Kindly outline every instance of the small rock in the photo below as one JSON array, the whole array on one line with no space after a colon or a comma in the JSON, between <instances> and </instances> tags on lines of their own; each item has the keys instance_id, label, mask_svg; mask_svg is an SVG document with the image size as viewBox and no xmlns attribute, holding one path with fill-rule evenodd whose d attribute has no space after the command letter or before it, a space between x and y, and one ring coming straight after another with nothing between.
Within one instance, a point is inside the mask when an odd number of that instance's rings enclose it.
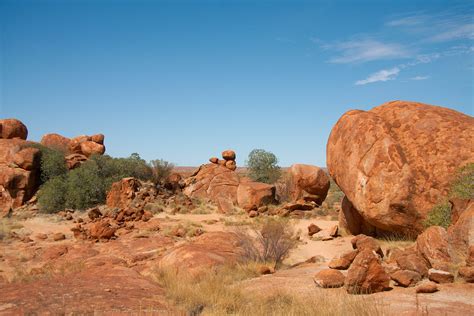
<instances>
[{"instance_id":1,"label":"small rock","mask_svg":"<svg viewBox=\"0 0 474 316\"><path fill-rule=\"evenodd\" d=\"M438 291L439 290L437 284L433 282L429 281L421 284L416 287L416 293L433 293Z\"/></svg>"},{"instance_id":2,"label":"small rock","mask_svg":"<svg viewBox=\"0 0 474 316\"><path fill-rule=\"evenodd\" d=\"M54 233L52 237L54 241L58 241L65 240L66 238L66 236L62 233Z\"/></svg>"},{"instance_id":3,"label":"small rock","mask_svg":"<svg viewBox=\"0 0 474 316\"><path fill-rule=\"evenodd\" d=\"M211 163L216 164L218 163L219 159L216 157L211 157L209 160Z\"/></svg>"},{"instance_id":4,"label":"small rock","mask_svg":"<svg viewBox=\"0 0 474 316\"><path fill-rule=\"evenodd\" d=\"M330 231L330 234L328 234L332 237L338 237L339 235L338 229L338 225L336 225L332 227Z\"/></svg>"},{"instance_id":5,"label":"small rock","mask_svg":"<svg viewBox=\"0 0 474 316\"><path fill-rule=\"evenodd\" d=\"M73 217L69 212L65 217L66 220L72 220L73 218Z\"/></svg>"},{"instance_id":6,"label":"small rock","mask_svg":"<svg viewBox=\"0 0 474 316\"><path fill-rule=\"evenodd\" d=\"M315 283L318 287L327 288L335 288L342 287L344 284L345 277L344 276L340 271L331 269L325 269L327 270L322 270L317 273L314 277L313 279Z\"/></svg>"},{"instance_id":7,"label":"small rock","mask_svg":"<svg viewBox=\"0 0 474 316\"><path fill-rule=\"evenodd\" d=\"M320 230L321 232L321 227L320 229L317 225L313 224L310 224L308 227L308 234L310 237L319 232Z\"/></svg>"},{"instance_id":8,"label":"small rock","mask_svg":"<svg viewBox=\"0 0 474 316\"><path fill-rule=\"evenodd\" d=\"M328 266L332 269L345 270L349 268L352 262L355 258L357 256L358 252L357 250L353 250L353 251L348 252L339 257L337 257L331 260Z\"/></svg>"},{"instance_id":9,"label":"small rock","mask_svg":"<svg viewBox=\"0 0 474 316\"><path fill-rule=\"evenodd\" d=\"M248 215L251 219L252 218L258 216L258 212L253 210L249 212Z\"/></svg>"},{"instance_id":10,"label":"small rock","mask_svg":"<svg viewBox=\"0 0 474 316\"><path fill-rule=\"evenodd\" d=\"M329 241L335 239L333 237L329 236L325 236L324 238L323 236L321 240L324 241Z\"/></svg>"},{"instance_id":11,"label":"small rock","mask_svg":"<svg viewBox=\"0 0 474 316\"><path fill-rule=\"evenodd\" d=\"M470 283L474 283L474 267L461 267L460 269L459 267L458 275L463 278L466 282Z\"/></svg>"},{"instance_id":12,"label":"small rock","mask_svg":"<svg viewBox=\"0 0 474 316\"><path fill-rule=\"evenodd\" d=\"M449 272L435 269L431 268L433 269L429 269L428 274L429 280L433 281L437 283L452 283L454 280L454 276Z\"/></svg>"},{"instance_id":13,"label":"small rock","mask_svg":"<svg viewBox=\"0 0 474 316\"><path fill-rule=\"evenodd\" d=\"M399 285L403 287L408 287L416 285L421 279L422 278L420 274L414 271L406 270L399 270L391 274L391 278Z\"/></svg>"},{"instance_id":14,"label":"small rock","mask_svg":"<svg viewBox=\"0 0 474 316\"><path fill-rule=\"evenodd\" d=\"M260 275L263 275L272 274L276 271L271 267L266 266L262 266L260 267L259 267L258 271Z\"/></svg>"},{"instance_id":15,"label":"small rock","mask_svg":"<svg viewBox=\"0 0 474 316\"><path fill-rule=\"evenodd\" d=\"M42 240L46 240L48 238L46 234L43 233L39 233L35 235L36 239Z\"/></svg>"}]
</instances>

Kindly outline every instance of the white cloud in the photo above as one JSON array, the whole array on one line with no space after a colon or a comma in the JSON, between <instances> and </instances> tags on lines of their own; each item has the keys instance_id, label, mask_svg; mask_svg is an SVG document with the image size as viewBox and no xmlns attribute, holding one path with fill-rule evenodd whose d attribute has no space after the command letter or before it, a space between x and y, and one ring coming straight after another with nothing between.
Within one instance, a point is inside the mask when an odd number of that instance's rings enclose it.
<instances>
[{"instance_id":1,"label":"white cloud","mask_svg":"<svg viewBox=\"0 0 474 316\"><path fill-rule=\"evenodd\" d=\"M423 24L426 18L426 16L420 15L412 15L414 16L409 16L393 20L390 21L386 23L387 26L396 27L407 27L419 25Z\"/></svg>"},{"instance_id":2,"label":"white cloud","mask_svg":"<svg viewBox=\"0 0 474 316\"><path fill-rule=\"evenodd\" d=\"M453 27L447 30L441 32L431 37L430 40L437 42L449 41L459 39L474 39L474 23L469 23L471 24L466 24Z\"/></svg>"},{"instance_id":3,"label":"white cloud","mask_svg":"<svg viewBox=\"0 0 474 316\"><path fill-rule=\"evenodd\" d=\"M429 79L431 77L427 76L416 76L409 79L412 80L416 80L416 81Z\"/></svg>"},{"instance_id":4,"label":"white cloud","mask_svg":"<svg viewBox=\"0 0 474 316\"><path fill-rule=\"evenodd\" d=\"M363 85L376 82L383 82L395 79L401 70L397 67L395 67L390 69L385 69L372 74L367 78L365 79L356 81L355 85Z\"/></svg>"},{"instance_id":5,"label":"white cloud","mask_svg":"<svg viewBox=\"0 0 474 316\"><path fill-rule=\"evenodd\" d=\"M331 49L340 52L340 55L330 59L329 62L334 63L360 63L385 59L396 59L409 57L410 53L404 46L396 43L385 43L371 39L359 39L333 44L323 45L322 47L326 49Z\"/></svg>"}]
</instances>

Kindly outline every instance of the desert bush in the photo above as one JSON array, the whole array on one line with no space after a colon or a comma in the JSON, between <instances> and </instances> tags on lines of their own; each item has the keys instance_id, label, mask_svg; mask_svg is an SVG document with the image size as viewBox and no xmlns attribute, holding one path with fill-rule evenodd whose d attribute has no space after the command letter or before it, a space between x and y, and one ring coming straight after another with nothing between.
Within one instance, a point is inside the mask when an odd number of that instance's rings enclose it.
<instances>
[{"instance_id":1,"label":"desert bush","mask_svg":"<svg viewBox=\"0 0 474 316\"><path fill-rule=\"evenodd\" d=\"M439 203L434 206L423 223L425 228L436 225L446 228L451 224L451 205L448 200L451 198L468 199L474 199L474 164L471 163L458 169L454 178L451 184L449 192L446 198L442 199Z\"/></svg>"},{"instance_id":2,"label":"desert bush","mask_svg":"<svg viewBox=\"0 0 474 316\"><path fill-rule=\"evenodd\" d=\"M293 184L292 183L292 179L290 174L286 171L281 171L281 174L279 178L275 183L276 191L276 196L279 203L282 203L287 202L291 200L291 192Z\"/></svg>"},{"instance_id":3,"label":"desert bush","mask_svg":"<svg viewBox=\"0 0 474 316\"><path fill-rule=\"evenodd\" d=\"M436 226L440 226L446 228L451 224L451 204L447 201L438 204L434 206L423 223L425 227Z\"/></svg>"},{"instance_id":4,"label":"desert bush","mask_svg":"<svg viewBox=\"0 0 474 316\"><path fill-rule=\"evenodd\" d=\"M38 194L39 204L42 211L50 213L59 211L65 208L69 208L82 210L105 202L107 192L110 188L112 183L126 177L133 177L143 180L150 180L152 175L151 168L137 154L133 154L128 158L113 158L107 155L103 156L98 155L93 156L79 167L63 175L52 177L42 185Z\"/></svg>"},{"instance_id":5,"label":"desert bush","mask_svg":"<svg viewBox=\"0 0 474 316\"><path fill-rule=\"evenodd\" d=\"M31 147L39 149L40 169L40 177L42 184L53 178L66 174L68 170L65 159L64 153L58 150L52 149L47 147L40 144L28 144L27 147Z\"/></svg>"},{"instance_id":6,"label":"desert bush","mask_svg":"<svg viewBox=\"0 0 474 316\"><path fill-rule=\"evenodd\" d=\"M281 169L278 165L278 160L276 156L272 153L266 151L262 149L255 149L250 152L246 163L248 170L248 176L255 181L273 184L280 178L281 174Z\"/></svg>"},{"instance_id":7,"label":"desert bush","mask_svg":"<svg viewBox=\"0 0 474 316\"><path fill-rule=\"evenodd\" d=\"M164 181L171 173L175 165L171 163L162 159L158 159L156 160L151 160L150 163L151 168L152 172L152 181L156 184L158 184Z\"/></svg>"},{"instance_id":8,"label":"desert bush","mask_svg":"<svg viewBox=\"0 0 474 316\"><path fill-rule=\"evenodd\" d=\"M466 199L474 199L474 163L471 163L459 169L453 182L451 187L450 196L455 198Z\"/></svg>"},{"instance_id":9,"label":"desert bush","mask_svg":"<svg viewBox=\"0 0 474 316\"><path fill-rule=\"evenodd\" d=\"M272 262L276 267L280 266L283 260L288 256L290 251L295 247L297 242L294 237L294 233L291 227L287 221L282 219L265 218L262 223L257 224L258 226L250 233L243 231L238 231L239 243L244 252L244 257L246 261L267 262Z\"/></svg>"}]
</instances>

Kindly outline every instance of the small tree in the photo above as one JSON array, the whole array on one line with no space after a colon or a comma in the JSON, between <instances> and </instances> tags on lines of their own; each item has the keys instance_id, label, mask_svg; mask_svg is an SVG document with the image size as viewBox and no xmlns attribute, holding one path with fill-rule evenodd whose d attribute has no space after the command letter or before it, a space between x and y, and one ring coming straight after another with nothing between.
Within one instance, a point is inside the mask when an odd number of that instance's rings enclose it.
<instances>
[{"instance_id":1,"label":"small tree","mask_svg":"<svg viewBox=\"0 0 474 316\"><path fill-rule=\"evenodd\" d=\"M152 180L155 184L159 184L160 183L168 177L171 173L175 165L171 163L162 159L156 159L158 160L154 160L150 161L150 163L152 171Z\"/></svg>"},{"instance_id":2,"label":"small tree","mask_svg":"<svg viewBox=\"0 0 474 316\"><path fill-rule=\"evenodd\" d=\"M277 157L273 153L266 151L262 149L253 149L250 153L246 162L249 177L255 181L267 183L274 183L280 178L281 174L281 168L277 165L278 161Z\"/></svg>"}]
</instances>

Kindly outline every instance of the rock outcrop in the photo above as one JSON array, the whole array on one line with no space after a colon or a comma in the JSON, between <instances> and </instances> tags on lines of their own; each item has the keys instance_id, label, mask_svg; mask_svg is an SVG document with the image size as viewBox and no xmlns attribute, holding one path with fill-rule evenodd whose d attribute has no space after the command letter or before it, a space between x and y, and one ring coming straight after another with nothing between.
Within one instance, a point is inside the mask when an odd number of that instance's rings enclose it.
<instances>
[{"instance_id":1,"label":"rock outcrop","mask_svg":"<svg viewBox=\"0 0 474 316\"><path fill-rule=\"evenodd\" d=\"M27 139L28 131L27 127L20 121L16 119L4 119L0 120L0 139L13 139L17 138L19 139L26 140Z\"/></svg>"},{"instance_id":2,"label":"rock outcrop","mask_svg":"<svg viewBox=\"0 0 474 316\"><path fill-rule=\"evenodd\" d=\"M474 118L450 109L415 102L395 101L376 107L369 111L352 110L344 114L333 128L327 144L327 161L329 173L364 220L375 227L384 231L403 233L413 235L422 232L422 222L431 209L448 191L450 183L458 168L474 161Z\"/></svg>"},{"instance_id":3,"label":"rock outcrop","mask_svg":"<svg viewBox=\"0 0 474 316\"><path fill-rule=\"evenodd\" d=\"M0 139L0 216L8 214L9 210L20 206L34 195L40 183L39 182L39 149L30 146L34 144L21 138L28 133L22 131L27 129L21 122L17 123L15 119L12 123L6 124L2 121L2 128L8 127L2 132L2 136L13 137L10 139ZM2 120L10 122L11 120Z\"/></svg>"},{"instance_id":4,"label":"rock outcrop","mask_svg":"<svg viewBox=\"0 0 474 316\"><path fill-rule=\"evenodd\" d=\"M293 164L288 171L290 179L290 196L292 201L297 201L300 199L305 198L305 200L311 200L315 202L320 206L325 199L330 186L329 178L325 171L316 166L303 164Z\"/></svg>"},{"instance_id":5,"label":"rock outcrop","mask_svg":"<svg viewBox=\"0 0 474 316\"><path fill-rule=\"evenodd\" d=\"M220 211L224 213L228 213L232 211L235 206L239 206L248 212L255 211L260 207L275 202L275 187L264 183L254 182L239 176L236 170L235 159L235 152L229 150L222 153L224 160L220 160L214 157L210 159L211 163L200 166L191 176L183 180L183 193L192 198L198 198L207 199L215 203Z\"/></svg>"}]
</instances>

